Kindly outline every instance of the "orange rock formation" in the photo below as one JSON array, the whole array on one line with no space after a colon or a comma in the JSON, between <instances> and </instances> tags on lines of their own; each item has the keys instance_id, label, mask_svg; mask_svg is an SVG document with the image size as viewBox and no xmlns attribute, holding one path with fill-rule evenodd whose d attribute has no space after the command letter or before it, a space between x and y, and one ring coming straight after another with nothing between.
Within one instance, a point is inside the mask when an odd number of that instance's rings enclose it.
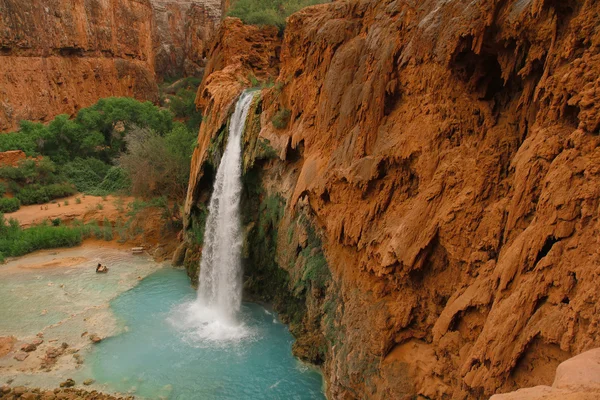
<instances>
[{"instance_id":1,"label":"orange rock formation","mask_svg":"<svg viewBox=\"0 0 600 400\"><path fill-rule=\"evenodd\" d=\"M292 234L278 240L276 260L291 275L290 291L302 274L293 258L304 240L295 230L298 208L307 209L320 232L332 279L324 291L314 288L306 294L307 312L298 339L316 347L328 342L322 361L331 398L403 399L419 395L437 399L477 399L527 386L551 385L556 367L566 359L600 345L597 287L600 283L598 243L600 192L599 88L600 4L589 0L566 2L542 0L472 1L348 0L307 8L289 18L282 45L277 85L263 91L260 138L268 139L281 158L262 165L263 184L268 192L280 194L286 201L286 212L278 231ZM226 47L214 47L198 100L207 112L195 153L186 209L189 213L197 199L208 143L224 124L236 96L247 82L239 80L240 58L255 52L253 37L256 31L232 22L220 32L221 43L236 43L234 58ZM270 120L281 109L290 109L290 121L286 129L275 129ZM244 67L264 69L265 50L258 58L252 57ZM245 41L229 39L249 34Z\"/></svg>"},{"instance_id":2,"label":"orange rock formation","mask_svg":"<svg viewBox=\"0 0 600 400\"><path fill-rule=\"evenodd\" d=\"M11 0L0 0L0 113L0 132L14 130L20 120L47 121L62 113L72 114L104 97L115 96L128 96L143 100L158 101L155 71L159 76L202 73L204 44L220 17L220 2L215 0L191 1L110 0L106 1L62 0L57 1Z\"/></svg>"},{"instance_id":3,"label":"orange rock formation","mask_svg":"<svg viewBox=\"0 0 600 400\"><path fill-rule=\"evenodd\" d=\"M23 151L19 150L0 152L0 167L5 166L16 166L20 161L25 159L26 155Z\"/></svg>"}]
</instances>

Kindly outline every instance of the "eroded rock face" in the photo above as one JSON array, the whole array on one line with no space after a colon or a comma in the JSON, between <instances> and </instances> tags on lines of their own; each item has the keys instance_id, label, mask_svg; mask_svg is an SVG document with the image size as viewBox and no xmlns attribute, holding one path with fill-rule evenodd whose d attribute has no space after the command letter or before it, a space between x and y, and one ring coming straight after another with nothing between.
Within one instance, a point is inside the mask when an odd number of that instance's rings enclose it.
<instances>
[{"instance_id":1,"label":"eroded rock face","mask_svg":"<svg viewBox=\"0 0 600 400\"><path fill-rule=\"evenodd\" d=\"M201 125L198 140L198 145L194 151L191 166L190 180L187 193L184 224L189 227L189 217L191 209L199 201L201 181L203 174L203 165L209 156L209 146L211 141L225 124L235 102L241 92L244 88L252 85L249 78L251 73L265 79L269 77L275 78L278 73L278 59L281 43L276 27L261 27L244 25L238 18L226 18L221 24L208 51L208 60L204 77L197 94L196 101L197 108L202 111L205 117Z\"/></svg>"},{"instance_id":2,"label":"eroded rock face","mask_svg":"<svg viewBox=\"0 0 600 400\"><path fill-rule=\"evenodd\" d=\"M166 75L196 75L202 72L205 45L220 17L220 2L211 0L186 1L176 0L165 1L135 0L47 0L43 1L0 0L0 132L14 130L20 120L47 121L62 113L72 114L104 97L115 96L126 96L154 102L158 100L157 80Z\"/></svg>"},{"instance_id":3,"label":"eroded rock face","mask_svg":"<svg viewBox=\"0 0 600 400\"><path fill-rule=\"evenodd\" d=\"M198 0L194 1L184 0L152 0L156 24L155 33L154 63L156 72L161 76L202 76L205 64L205 51L215 29L221 19L221 0Z\"/></svg>"},{"instance_id":4,"label":"eroded rock face","mask_svg":"<svg viewBox=\"0 0 600 400\"><path fill-rule=\"evenodd\" d=\"M129 96L152 101L157 100L157 88L154 76L152 50L152 8L149 1L119 0L92 1L76 0L34 1L1 0L0 5L0 69L0 131L14 130L19 120L47 121L61 113L74 114L78 109L91 105L101 97L116 96Z\"/></svg>"},{"instance_id":5,"label":"eroded rock face","mask_svg":"<svg viewBox=\"0 0 600 400\"><path fill-rule=\"evenodd\" d=\"M276 87L263 91L260 138L269 140L279 158L260 165L263 187L286 200L284 217L278 221L277 262L290 276L290 292L306 300L302 328L294 331L307 358L322 362L331 398L411 398L416 395L439 399L476 399L529 386L551 385L556 367L566 359L600 345L598 326L598 209L600 197L599 105L597 101L600 67L599 3L587 1L456 1L344 1L308 8L289 18L281 51L279 76ZM202 125L188 195L187 212L194 206L210 139L222 126L236 96L235 78L225 72L234 68L215 50L209 62L225 65L206 78L198 100L210 99L209 126ZM298 216L308 214L319 232L331 277L324 285L301 288L310 278L304 256ZM287 108L290 122L282 130L273 127L272 118ZM308 341L323 354L307 354Z\"/></svg>"},{"instance_id":6,"label":"eroded rock face","mask_svg":"<svg viewBox=\"0 0 600 400\"><path fill-rule=\"evenodd\" d=\"M564 399L581 400L590 400L600 398L600 349L594 349L578 355L560 364L556 372L556 375L552 386L538 386L531 388L521 389L515 392L492 396L490 400L560 400Z\"/></svg>"}]
</instances>

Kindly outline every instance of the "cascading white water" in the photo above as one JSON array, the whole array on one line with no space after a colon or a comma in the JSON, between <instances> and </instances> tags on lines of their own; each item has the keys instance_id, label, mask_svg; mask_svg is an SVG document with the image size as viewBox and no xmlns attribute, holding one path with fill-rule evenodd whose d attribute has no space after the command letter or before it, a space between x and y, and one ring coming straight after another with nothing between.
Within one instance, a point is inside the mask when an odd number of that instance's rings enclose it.
<instances>
[{"instance_id":1,"label":"cascading white water","mask_svg":"<svg viewBox=\"0 0 600 400\"><path fill-rule=\"evenodd\" d=\"M241 138L251 103L254 96L252 92L245 92L240 97L230 121L228 140L216 176L213 192L208 209L209 213L205 229L205 236L200 265L199 287L197 300L178 309L170 319L175 326L182 328L197 345L203 346L205 342L220 342L225 343L247 337L253 333L236 318L241 306L242 284L241 252L242 240L239 210L241 187Z\"/></svg>"},{"instance_id":2,"label":"cascading white water","mask_svg":"<svg viewBox=\"0 0 600 400\"><path fill-rule=\"evenodd\" d=\"M205 237L200 264L200 270L198 300L204 307L211 308L224 318L232 320L240 309L241 301L241 267L240 258L242 242L239 211L241 187L241 138L250 106L253 97L252 93L244 92L238 101L230 123L228 141L217 172L212 196L210 201L205 231Z\"/></svg>"}]
</instances>

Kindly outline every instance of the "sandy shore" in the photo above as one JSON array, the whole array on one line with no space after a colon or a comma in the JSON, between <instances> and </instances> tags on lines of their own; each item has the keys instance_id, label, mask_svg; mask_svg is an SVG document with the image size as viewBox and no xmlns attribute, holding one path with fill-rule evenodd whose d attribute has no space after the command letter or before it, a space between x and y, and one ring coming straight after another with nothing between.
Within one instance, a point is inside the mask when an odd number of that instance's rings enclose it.
<instances>
[{"instance_id":1,"label":"sandy shore","mask_svg":"<svg viewBox=\"0 0 600 400\"><path fill-rule=\"evenodd\" d=\"M28 227L34 224L38 224L42 222L59 218L64 221L71 221L75 219L81 219L86 221L94 219L102 219L106 217L110 220L116 219L116 215L123 214L128 204L135 199L131 197L117 197L111 196L103 197L79 194L58 200L54 203L48 203L41 205L35 205L23 206L16 212L5 214L6 219L13 218L19 221L21 227Z\"/></svg>"},{"instance_id":2,"label":"sandy shore","mask_svg":"<svg viewBox=\"0 0 600 400\"><path fill-rule=\"evenodd\" d=\"M93 349L96 338L102 339L120 333L125 327L119 325L110 307L110 301L126 291L136 286L141 279L162 267L146 254L134 255L129 251L131 244L121 244L114 241L88 240L78 247L37 251L22 257L12 259L0 266L0 365L0 384L11 380L13 386L23 385L32 387L53 388L68 378L77 379L78 386L92 375L85 360ZM108 274L95 274L94 267L98 261L112 268ZM100 386L90 385L90 389L103 390Z\"/></svg>"}]
</instances>

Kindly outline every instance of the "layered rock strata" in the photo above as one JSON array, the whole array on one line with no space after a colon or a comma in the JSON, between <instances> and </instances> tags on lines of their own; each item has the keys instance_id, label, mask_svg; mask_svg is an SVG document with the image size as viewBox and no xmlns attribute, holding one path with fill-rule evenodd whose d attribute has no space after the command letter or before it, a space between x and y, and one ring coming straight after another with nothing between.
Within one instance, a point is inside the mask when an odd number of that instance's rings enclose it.
<instances>
[{"instance_id":1,"label":"layered rock strata","mask_svg":"<svg viewBox=\"0 0 600 400\"><path fill-rule=\"evenodd\" d=\"M202 76L205 62L205 52L210 39L221 18L221 0L204 0L200 1L178 0L151 0L154 11L155 26L154 47L154 63L156 73L160 76Z\"/></svg>"},{"instance_id":2,"label":"layered rock strata","mask_svg":"<svg viewBox=\"0 0 600 400\"><path fill-rule=\"evenodd\" d=\"M0 0L0 132L16 129L20 120L47 121L62 113L72 114L104 97L115 96L128 96L141 100L158 101L158 88L156 82L166 76L201 75L203 71L205 44L220 19L220 2L211 0L194 1L106 0L56 0L34 1Z\"/></svg>"}]
</instances>

